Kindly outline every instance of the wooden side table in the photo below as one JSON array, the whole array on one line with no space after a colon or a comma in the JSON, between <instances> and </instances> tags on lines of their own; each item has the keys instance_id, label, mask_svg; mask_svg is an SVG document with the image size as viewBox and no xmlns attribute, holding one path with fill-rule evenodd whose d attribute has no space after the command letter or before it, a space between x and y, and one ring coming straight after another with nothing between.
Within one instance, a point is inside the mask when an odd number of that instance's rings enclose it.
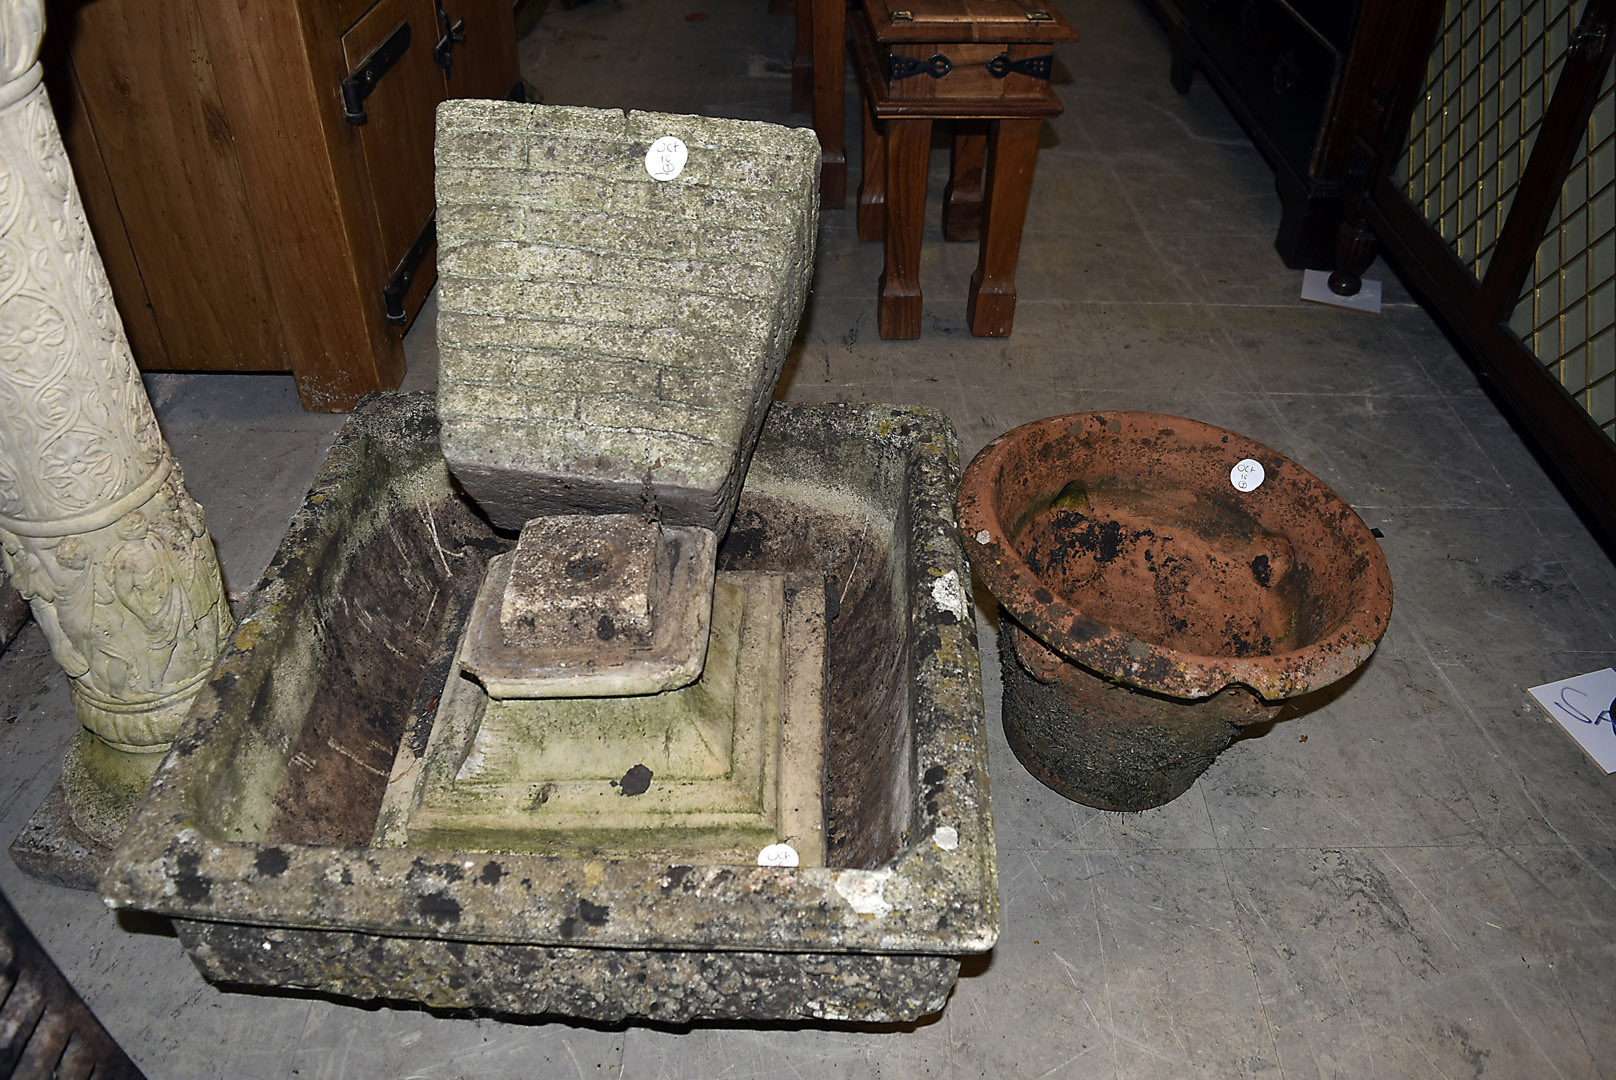
<instances>
[{"instance_id":1,"label":"wooden side table","mask_svg":"<svg viewBox=\"0 0 1616 1080\"><path fill-rule=\"evenodd\" d=\"M922 300L918 271L932 125L937 120L956 121L951 180L945 199L944 232L949 240L979 239L979 258L969 291L968 322L975 336L1009 336L1017 297L1013 279L1043 119L1061 114L1062 105L1049 86L1053 43L1075 39L1073 28L1053 7L1038 0L867 0L853 24L853 44L864 102L863 168L858 199L859 238L885 241L885 267L879 284L879 332L883 338L914 338L920 335Z\"/></svg>"}]
</instances>

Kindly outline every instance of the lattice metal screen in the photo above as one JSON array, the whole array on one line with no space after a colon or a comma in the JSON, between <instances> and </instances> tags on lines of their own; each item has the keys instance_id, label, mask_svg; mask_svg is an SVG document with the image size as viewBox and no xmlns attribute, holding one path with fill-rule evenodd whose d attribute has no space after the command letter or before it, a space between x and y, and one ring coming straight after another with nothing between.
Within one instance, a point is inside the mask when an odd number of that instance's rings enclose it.
<instances>
[{"instance_id":1,"label":"lattice metal screen","mask_svg":"<svg viewBox=\"0 0 1616 1080\"><path fill-rule=\"evenodd\" d=\"M1616 439L1616 68L1609 70L1582 145L1564 184L1554 218L1537 253L1533 272L1510 323L1539 359L1574 396L1606 434Z\"/></svg>"},{"instance_id":2,"label":"lattice metal screen","mask_svg":"<svg viewBox=\"0 0 1616 1080\"><path fill-rule=\"evenodd\" d=\"M1429 63L1425 98L1412 117L1409 149L1397 175L1411 200L1480 280L1509 208L1583 4L1565 0L1448 0L1442 31Z\"/></svg>"}]
</instances>

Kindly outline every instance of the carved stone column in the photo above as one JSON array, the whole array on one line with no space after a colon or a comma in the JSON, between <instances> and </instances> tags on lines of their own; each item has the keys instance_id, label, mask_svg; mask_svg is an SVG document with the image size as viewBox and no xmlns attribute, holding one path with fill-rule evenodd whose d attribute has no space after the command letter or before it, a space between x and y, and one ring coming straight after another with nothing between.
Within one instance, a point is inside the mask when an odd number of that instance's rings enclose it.
<instances>
[{"instance_id":1,"label":"carved stone column","mask_svg":"<svg viewBox=\"0 0 1616 1080\"><path fill-rule=\"evenodd\" d=\"M78 719L93 738L81 738L63 771L74 823L98 839L121 829L118 807L133 801L165 749L233 626L210 537L161 434L129 349L42 82L38 54L44 26L42 0L0 0L0 543L5 568L30 605L71 685Z\"/></svg>"}]
</instances>

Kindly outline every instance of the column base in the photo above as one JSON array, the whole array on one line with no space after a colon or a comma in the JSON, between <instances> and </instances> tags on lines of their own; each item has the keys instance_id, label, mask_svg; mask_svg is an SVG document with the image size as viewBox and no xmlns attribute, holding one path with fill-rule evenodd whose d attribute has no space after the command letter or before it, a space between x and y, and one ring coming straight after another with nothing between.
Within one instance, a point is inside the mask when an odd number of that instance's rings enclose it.
<instances>
[{"instance_id":1,"label":"column base","mask_svg":"<svg viewBox=\"0 0 1616 1080\"><path fill-rule=\"evenodd\" d=\"M127 754L108 748L90 733L81 730L63 758L62 773L40 806L9 846L13 862L31 877L52 885L93 891L108 866L112 853L164 754Z\"/></svg>"}]
</instances>

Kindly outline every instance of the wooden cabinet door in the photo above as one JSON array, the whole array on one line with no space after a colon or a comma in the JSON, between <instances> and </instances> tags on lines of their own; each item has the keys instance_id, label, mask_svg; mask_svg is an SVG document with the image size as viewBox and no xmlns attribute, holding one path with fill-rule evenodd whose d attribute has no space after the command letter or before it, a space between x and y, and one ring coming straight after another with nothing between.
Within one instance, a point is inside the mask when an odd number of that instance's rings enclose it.
<instances>
[{"instance_id":1,"label":"wooden cabinet door","mask_svg":"<svg viewBox=\"0 0 1616 1080\"><path fill-rule=\"evenodd\" d=\"M360 69L368 57L408 24L409 43L400 56L378 79L363 101L364 121L353 126L363 150L381 248L373 256L380 281L386 283L410 251L433 213L433 149L436 106L445 95L444 73L434 60L434 47L441 35L433 0L380 0L342 36L343 53L350 72ZM430 256L424 258L402 302L408 318L412 318L434 281L434 264ZM379 307L383 302L379 288L374 301Z\"/></svg>"},{"instance_id":2,"label":"wooden cabinet door","mask_svg":"<svg viewBox=\"0 0 1616 1080\"><path fill-rule=\"evenodd\" d=\"M450 28L457 28L447 71L448 97L506 99L519 79L513 9L509 0L437 0L440 14Z\"/></svg>"},{"instance_id":3,"label":"wooden cabinet door","mask_svg":"<svg viewBox=\"0 0 1616 1080\"><path fill-rule=\"evenodd\" d=\"M144 367L190 369L284 369L284 348L268 280L262 268L237 150L230 105L221 93L197 8L193 4L127 0L72 4L62 1L50 5L51 33L58 39L54 54L71 58L71 78L56 79L53 89L66 87L73 97L63 102L70 151L76 152L93 234L114 256L108 264L117 300L129 321L138 362Z\"/></svg>"}]
</instances>

